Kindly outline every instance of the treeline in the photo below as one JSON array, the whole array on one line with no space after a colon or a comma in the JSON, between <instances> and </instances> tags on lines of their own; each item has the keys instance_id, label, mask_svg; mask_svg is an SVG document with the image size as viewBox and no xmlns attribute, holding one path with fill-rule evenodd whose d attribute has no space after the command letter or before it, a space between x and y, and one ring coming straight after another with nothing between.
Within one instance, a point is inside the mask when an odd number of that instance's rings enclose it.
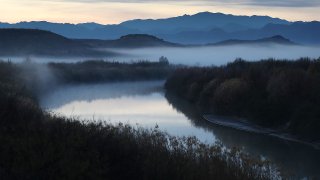
<instances>
[{"instance_id":1,"label":"treeline","mask_svg":"<svg viewBox=\"0 0 320 180\"><path fill-rule=\"evenodd\" d=\"M24 85L25 89L32 92L36 96L42 93L44 93L53 89L60 85L71 84L96 83L102 83L123 81L164 80L178 67L170 64L167 60L160 59L158 62L144 61L137 61L128 63L124 62L118 62L99 60L94 60L71 63L50 63L46 64L40 63L35 63L30 59L26 59L24 62L15 64L10 62L4 62L0 60L2 66L8 66L4 69L13 73L14 75L19 78L20 83ZM4 78L9 75L3 74ZM9 69L8 64L12 64Z\"/></svg>"},{"instance_id":2,"label":"treeline","mask_svg":"<svg viewBox=\"0 0 320 180\"><path fill-rule=\"evenodd\" d=\"M92 61L88 61L73 63L49 63L48 66L54 75L60 81L71 83L75 83L79 82L84 83L91 83L111 81L128 81L147 80L166 79L171 72L173 72L173 68L168 61L160 61L156 62L144 61L140 61L129 63L113 62L98 60L94 60Z\"/></svg>"},{"instance_id":3,"label":"treeline","mask_svg":"<svg viewBox=\"0 0 320 180\"><path fill-rule=\"evenodd\" d=\"M236 149L227 150L220 145L206 145L191 137L187 138L181 138L173 137L156 129L149 130L137 129L121 124L114 126L106 124L82 123L74 119L68 119L48 114L39 107L34 97L32 86L27 84L37 85L42 77L35 76L36 72L27 74L25 69L20 69L21 65L0 62L0 179L105 179L273 179L279 176L277 170L268 162L250 157Z\"/></svg>"},{"instance_id":4,"label":"treeline","mask_svg":"<svg viewBox=\"0 0 320 180\"><path fill-rule=\"evenodd\" d=\"M221 115L243 117L263 126L270 127L304 138L315 141L320 141L320 59L314 59L302 58L294 61L288 60L277 60L271 59L254 62L249 62L239 59L224 66L216 67L199 67L179 68L168 79L165 86L168 91L178 95L194 103L205 113L213 113Z\"/></svg>"}]
</instances>

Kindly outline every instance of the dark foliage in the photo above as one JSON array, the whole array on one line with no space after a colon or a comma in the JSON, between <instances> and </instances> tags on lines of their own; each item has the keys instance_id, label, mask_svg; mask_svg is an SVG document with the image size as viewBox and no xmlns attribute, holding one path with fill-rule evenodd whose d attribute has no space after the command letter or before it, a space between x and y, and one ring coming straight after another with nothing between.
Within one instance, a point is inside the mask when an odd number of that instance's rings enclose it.
<instances>
[{"instance_id":1,"label":"dark foliage","mask_svg":"<svg viewBox=\"0 0 320 180\"><path fill-rule=\"evenodd\" d=\"M93 83L100 82L123 81L151 80L166 79L174 70L173 66L170 66L168 62L161 61L157 62L141 61L130 63L111 62L99 60L95 61L89 61L74 63L49 63L48 65L49 69L56 78L60 81L67 83Z\"/></svg>"},{"instance_id":2,"label":"dark foliage","mask_svg":"<svg viewBox=\"0 0 320 180\"><path fill-rule=\"evenodd\" d=\"M302 58L296 61L268 59L256 62L247 62L240 59L221 67L194 67L177 69L167 81L165 87L170 91L196 104L205 112L213 113L230 116L245 117L252 121L264 126L276 128L283 131L289 132L294 135L311 140L316 141L320 141L320 59L314 60L306 58Z\"/></svg>"}]
</instances>

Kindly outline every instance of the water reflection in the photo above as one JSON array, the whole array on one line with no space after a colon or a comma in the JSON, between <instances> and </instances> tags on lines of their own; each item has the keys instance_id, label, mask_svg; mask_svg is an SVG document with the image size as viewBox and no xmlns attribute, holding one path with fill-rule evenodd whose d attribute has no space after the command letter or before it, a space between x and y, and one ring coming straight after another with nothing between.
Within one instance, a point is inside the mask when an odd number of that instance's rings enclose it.
<instances>
[{"instance_id":1,"label":"water reflection","mask_svg":"<svg viewBox=\"0 0 320 180\"><path fill-rule=\"evenodd\" d=\"M78 100L91 102L96 100L103 99L111 99L120 98L124 96L131 96L142 95L140 96L149 95L155 92L160 92L164 89L162 89L164 81L144 81L142 82L128 82L101 84L77 85L62 86L52 91L48 94L43 95L43 97L40 97L40 105L47 109L54 109Z\"/></svg>"},{"instance_id":2,"label":"water reflection","mask_svg":"<svg viewBox=\"0 0 320 180\"><path fill-rule=\"evenodd\" d=\"M164 81L153 81L151 82L121 83L115 83L95 85L85 85L61 87L57 90L52 92L41 98L40 102L43 108L58 114L70 117L75 117L81 120L104 121L115 124L120 122L140 127L153 128L158 125L161 130L167 131L169 134L181 136L195 136L204 142L212 143L216 140L213 134L203 128L198 128L193 126L183 113L178 112L166 102L162 88Z\"/></svg>"}]
</instances>

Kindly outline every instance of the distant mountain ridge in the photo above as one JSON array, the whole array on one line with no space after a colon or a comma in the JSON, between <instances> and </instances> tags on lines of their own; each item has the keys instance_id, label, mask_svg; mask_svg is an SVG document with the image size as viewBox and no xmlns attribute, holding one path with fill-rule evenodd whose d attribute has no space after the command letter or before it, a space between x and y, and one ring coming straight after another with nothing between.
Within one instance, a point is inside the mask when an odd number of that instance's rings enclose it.
<instances>
[{"instance_id":1,"label":"distant mountain ridge","mask_svg":"<svg viewBox=\"0 0 320 180\"><path fill-rule=\"evenodd\" d=\"M72 57L107 57L120 55L122 54L113 53L110 49L115 48L141 48L164 47L198 47L197 45L193 46L188 46L170 42L164 40L154 36L145 34L133 34L127 35L115 40L80 39L70 39L48 31L31 29L0 29L0 56L26 56L33 55L37 56ZM230 40L204 45L207 46L222 46L248 44L267 44L296 45L291 41L281 36L274 36L272 37L254 40ZM102 48L109 48L108 50Z\"/></svg>"},{"instance_id":2,"label":"distant mountain ridge","mask_svg":"<svg viewBox=\"0 0 320 180\"><path fill-rule=\"evenodd\" d=\"M109 25L104 25L92 22L88 23L73 24L67 23L54 23L43 21L22 22L13 24L5 23L0 23L0 28L15 28L38 29L50 31L68 38L77 39L90 39L113 40L118 39L123 36L130 34L149 34L170 42L181 44L205 44L223 41L231 39L248 40L252 40L279 35L301 44L316 44L320 45L320 22L290 22L282 19L265 16L237 16L228 14L218 13L202 12L192 15L186 15L169 18L157 19L139 19L126 21L119 24Z\"/></svg>"},{"instance_id":3,"label":"distant mountain ridge","mask_svg":"<svg viewBox=\"0 0 320 180\"><path fill-rule=\"evenodd\" d=\"M129 34L148 34L156 36L168 41L174 41L176 40L172 36L180 33L193 31L196 32L206 32L215 29L230 33L252 29L258 29L270 24L275 24L288 25L292 23L282 19L265 16L241 16L219 13L202 12L192 15L186 15L169 18L157 19L139 19L126 21L119 24L111 25L104 25L92 22L76 24L64 23L54 23L43 21L20 22L14 24L4 23L0 23L0 28L19 28L38 29L50 31L69 38L78 39L96 39L109 40L116 39ZM196 42L190 37L185 37L184 40L187 43L191 43ZM201 43L211 43L212 41L201 40ZM182 43L182 41L176 41L178 43Z\"/></svg>"},{"instance_id":4,"label":"distant mountain ridge","mask_svg":"<svg viewBox=\"0 0 320 180\"><path fill-rule=\"evenodd\" d=\"M176 17L161 19L143 19L131 20L120 23L119 25L132 29L136 29L140 31L144 31L152 34L155 30L159 33L173 33L180 32L186 30L209 30L215 28L219 28L226 31L232 31L228 26L234 28L241 25L241 29L252 29L261 28L266 25L271 23L276 24L291 24L287 21L282 19L277 18L273 18L266 16L238 16L227 14L219 13L201 12L193 15L185 15Z\"/></svg>"},{"instance_id":5,"label":"distant mountain ridge","mask_svg":"<svg viewBox=\"0 0 320 180\"><path fill-rule=\"evenodd\" d=\"M140 48L163 47L190 47L188 46L169 42L154 36L145 34L133 34L127 35L115 40L80 39L70 39L48 31L31 29L0 29L0 56L26 56L33 55L37 56L72 57L107 57L121 55L112 52L112 50L107 50L102 48ZM245 44L264 44L268 43L286 45L295 45L292 41L281 36L272 37L254 40L229 40L216 43L207 44L206 46L221 46ZM199 46L190 46L194 48ZM103 49L102 51L98 49Z\"/></svg>"},{"instance_id":6,"label":"distant mountain ridge","mask_svg":"<svg viewBox=\"0 0 320 180\"><path fill-rule=\"evenodd\" d=\"M5 23L0 23L0 28L15 28L38 29L50 31L63 36L74 39L90 39L113 40L129 34L149 34L170 42L181 44L205 44L223 41L231 39L248 40L262 39L262 38L280 35L293 41L302 44L320 45L320 22L290 22L282 19L265 16L237 16L228 14L218 13L202 12L192 15L186 15L169 18L157 19L139 19L126 21L119 24L109 25L104 25L92 22L76 24L64 23L54 23L43 21L22 22L13 24Z\"/></svg>"}]
</instances>

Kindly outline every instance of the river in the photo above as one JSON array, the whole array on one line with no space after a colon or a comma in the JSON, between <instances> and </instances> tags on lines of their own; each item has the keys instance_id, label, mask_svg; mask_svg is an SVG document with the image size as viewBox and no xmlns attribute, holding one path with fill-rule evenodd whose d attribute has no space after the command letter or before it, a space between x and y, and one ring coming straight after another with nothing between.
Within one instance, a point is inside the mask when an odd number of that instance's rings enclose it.
<instances>
[{"instance_id":1,"label":"river","mask_svg":"<svg viewBox=\"0 0 320 180\"><path fill-rule=\"evenodd\" d=\"M204 120L193 105L165 92L163 88L164 81L149 81L147 82L131 82L66 86L60 87L44 95L40 99L40 103L43 108L52 113L78 119L85 122L93 122L103 121L107 123L117 124L118 123L129 124L135 127L153 128L156 127L172 135L181 136L195 136L202 142L211 144L217 141L221 142L227 147L232 147L236 146L253 155L269 159L273 162L285 173L289 175L295 175L296 178L311 177L316 177L320 178L320 150L310 146L265 135L252 133L225 127L218 126Z\"/></svg>"}]
</instances>

